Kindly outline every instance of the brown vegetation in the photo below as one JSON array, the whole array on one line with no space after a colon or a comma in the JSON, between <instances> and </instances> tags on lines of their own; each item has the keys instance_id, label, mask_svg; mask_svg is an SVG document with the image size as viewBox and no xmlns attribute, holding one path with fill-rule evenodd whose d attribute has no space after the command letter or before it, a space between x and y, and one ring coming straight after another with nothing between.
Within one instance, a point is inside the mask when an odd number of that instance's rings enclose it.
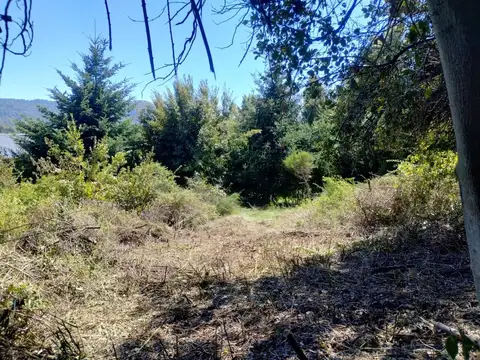
<instances>
[{"instance_id":1,"label":"brown vegetation","mask_svg":"<svg viewBox=\"0 0 480 360\"><path fill-rule=\"evenodd\" d=\"M353 221L328 227L314 226L309 208L273 212L269 219L260 212L249 211L211 221L198 227L163 224L144 214L136 215L102 202L85 202L73 210L60 205L39 210L29 230L1 245L0 284L3 290L12 284L27 284L21 291L27 303L13 309L17 317L24 313L33 318L28 324L12 323L8 332L2 327L0 346L7 359L36 358L46 359L50 353L65 359L91 358L146 359L296 359L296 354L286 337L291 333L308 359L372 359L447 358L443 349L444 337L433 330L431 323L438 321L464 328L475 335L472 325L478 325L480 320L462 231L444 223L425 221L385 227L381 221L367 228L354 225ZM360 192L356 197L371 214L376 200L371 195L365 203ZM9 296L21 297L18 290L12 290ZM33 335L24 340L24 328ZM363 212L357 209L357 218L361 220Z\"/></svg>"}]
</instances>

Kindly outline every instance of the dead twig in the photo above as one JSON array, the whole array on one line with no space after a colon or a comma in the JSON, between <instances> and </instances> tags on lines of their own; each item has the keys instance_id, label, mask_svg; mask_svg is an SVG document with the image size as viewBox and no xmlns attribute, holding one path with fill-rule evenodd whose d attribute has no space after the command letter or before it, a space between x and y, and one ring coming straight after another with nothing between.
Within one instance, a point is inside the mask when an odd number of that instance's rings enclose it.
<instances>
[{"instance_id":1,"label":"dead twig","mask_svg":"<svg viewBox=\"0 0 480 360\"><path fill-rule=\"evenodd\" d=\"M111 18L109 9L108 0L105 0L105 5L107 16L108 25L109 41L109 50L112 51L112 33Z\"/></svg>"}]
</instances>

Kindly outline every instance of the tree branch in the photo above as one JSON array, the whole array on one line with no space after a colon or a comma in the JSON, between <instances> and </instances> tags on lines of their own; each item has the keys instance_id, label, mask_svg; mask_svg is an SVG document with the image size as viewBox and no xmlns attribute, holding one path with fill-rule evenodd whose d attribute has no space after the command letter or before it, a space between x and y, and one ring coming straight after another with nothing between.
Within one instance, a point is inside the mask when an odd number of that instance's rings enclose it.
<instances>
[{"instance_id":1,"label":"tree branch","mask_svg":"<svg viewBox=\"0 0 480 360\"><path fill-rule=\"evenodd\" d=\"M177 76L177 69L175 53L175 48L173 34L172 30L170 6L170 0L167 0L167 1L168 23L169 27L170 38L172 51L173 65L175 73L175 76Z\"/></svg>"},{"instance_id":2,"label":"tree branch","mask_svg":"<svg viewBox=\"0 0 480 360\"><path fill-rule=\"evenodd\" d=\"M199 27L204 45L207 55L209 62L210 67L210 71L213 73L215 78L216 78L215 70L214 67L213 60L208 42L208 40L204 29L201 17L199 11L195 2L195 0L190 0L192 10Z\"/></svg>"},{"instance_id":3,"label":"tree branch","mask_svg":"<svg viewBox=\"0 0 480 360\"><path fill-rule=\"evenodd\" d=\"M151 41L150 30L149 26L148 15L146 6L146 2L145 0L141 0L145 27L146 34L147 38L147 42L149 57L151 69L152 74L154 79L156 79L154 62L152 46Z\"/></svg>"},{"instance_id":4,"label":"tree branch","mask_svg":"<svg viewBox=\"0 0 480 360\"><path fill-rule=\"evenodd\" d=\"M110 13L109 9L108 0L105 0L105 5L107 16L108 24L109 42L109 49L111 52L112 48L112 33L111 20Z\"/></svg>"}]
</instances>

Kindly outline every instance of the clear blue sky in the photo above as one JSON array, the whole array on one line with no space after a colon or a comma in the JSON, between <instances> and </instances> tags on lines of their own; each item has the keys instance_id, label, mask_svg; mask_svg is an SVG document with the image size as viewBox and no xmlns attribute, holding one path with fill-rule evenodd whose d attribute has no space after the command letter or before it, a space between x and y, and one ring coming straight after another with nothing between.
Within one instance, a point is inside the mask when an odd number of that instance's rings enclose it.
<instances>
[{"instance_id":1,"label":"clear blue sky","mask_svg":"<svg viewBox=\"0 0 480 360\"><path fill-rule=\"evenodd\" d=\"M97 34L107 35L108 31L106 15L103 0L34 0L33 15L35 34L33 48L29 57L8 56L0 88L0 98L48 99L48 88L55 86L65 89L55 70L56 69L71 75L70 61L79 62L78 52L85 52L88 48L88 36L93 36L95 27ZM215 85L221 88L225 86L231 90L238 102L244 94L251 92L255 88L252 74L263 70L264 66L262 60L255 60L253 55L249 54L241 66L237 67L244 51L243 42L248 38L245 30L239 32L237 39L231 48L224 50L216 48L229 44L234 30L235 23L230 21L220 25L215 25L223 19L211 14L211 8L222 4L223 0L208 0L204 10L204 22L213 54L216 71L216 81L210 72L206 55L199 35L190 56L180 69L179 75L192 75L196 83L203 79L207 79L211 85ZM152 79L151 75L146 75L150 69L143 23L136 23L127 18L142 19L141 0L110 0L109 5L112 19L113 41L113 49L110 54L117 60L128 64L119 76L130 78L138 85L133 94L135 98L142 99L141 92L145 84ZM165 15L151 24L153 49L157 67L171 61L169 34ZM176 35L175 41L178 49L191 28L189 23L175 29ZM150 17L157 15L165 4L163 0L147 0ZM169 85L162 86L160 81L149 86L143 94L143 100L149 100L153 89L161 91Z\"/></svg>"}]
</instances>

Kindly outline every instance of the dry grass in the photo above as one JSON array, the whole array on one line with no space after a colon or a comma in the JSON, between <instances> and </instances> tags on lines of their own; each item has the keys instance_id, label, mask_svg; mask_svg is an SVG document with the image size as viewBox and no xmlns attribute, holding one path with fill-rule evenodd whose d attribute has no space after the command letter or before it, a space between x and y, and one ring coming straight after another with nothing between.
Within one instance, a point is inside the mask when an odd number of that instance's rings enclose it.
<instances>
[{"instance_id":1,"label":"dry grass","mask_svg":"<svg viewBox=\"0 0 480 360\"><path fill-rule=\"evenodd\" d=\"M304 224L305 211L299 210L265 216L244 214L216 219L196 229L170 228L102 203L85 203L78 209L43 209L35 218L46 220L28 230L25 235L0 245L0 286L3 291L9 284L28 283L42 301L34 306L46 317L54 316L75 325L73 333L90 359L296 359L295 354L285 337L291 332L309 359L405 359L446 358L442 350L442 338L423 321L440 321L455 325L461 324L474 334L472 326L480 323L464 242L458 231L438 224L421 224L411 227L381 229L367 235L345 226L319 228Z\"/></svg>"}]
</instances>

